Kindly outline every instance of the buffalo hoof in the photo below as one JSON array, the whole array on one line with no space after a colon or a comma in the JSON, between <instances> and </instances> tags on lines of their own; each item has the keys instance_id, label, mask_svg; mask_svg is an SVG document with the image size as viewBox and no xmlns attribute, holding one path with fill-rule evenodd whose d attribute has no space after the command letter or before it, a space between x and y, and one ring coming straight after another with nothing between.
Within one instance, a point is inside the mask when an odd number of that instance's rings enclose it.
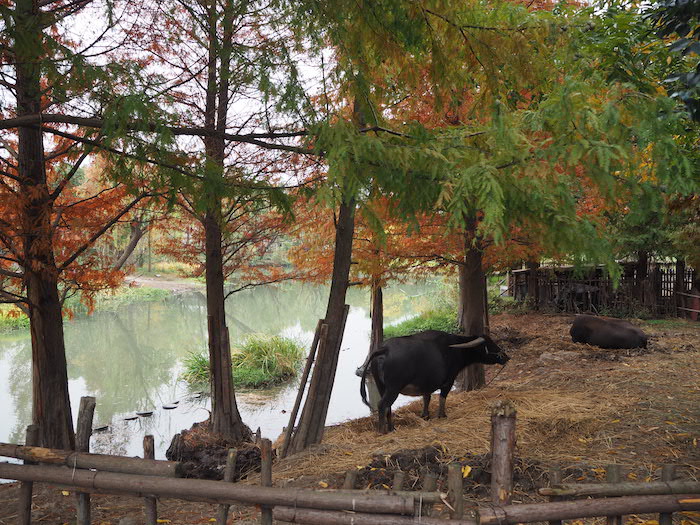
<instances>
[{"instance_id":1,"label":"buffalo hoof","mask_svg":"<svg viewBox=\"0 0 700 525\"><path fill-rule=\"evenodd\" d=\"M421 418L425 420L430 420L430 415L428 414L421 414Z\"/></svg>"},{"instance_id":2,"label":"buffalo hoof","mask_svg":"<svg viewBox=\"0 0 700 525\"><path fill-rule=\"evenodd\" d=\"M440 413L436 416L439 418L445 418L447 417L446 413L442 412L444 413Z\"/></svg>"}]
</instances>

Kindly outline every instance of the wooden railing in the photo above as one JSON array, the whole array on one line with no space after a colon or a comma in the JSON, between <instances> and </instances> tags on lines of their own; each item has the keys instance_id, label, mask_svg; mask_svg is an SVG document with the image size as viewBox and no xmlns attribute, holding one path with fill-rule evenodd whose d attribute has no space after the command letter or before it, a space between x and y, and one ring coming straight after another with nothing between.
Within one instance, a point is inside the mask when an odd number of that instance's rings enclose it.
<instances>
[{"instance_id":1,"label":"wooden railing","mask_svg":"<svg viewBox=\"0 0 700 525\"><path fill-rule=\"evenodd\" d=\"M226 524L229 504L261 505L261 523L271 524L273 518L282 522L324 525L364 524L403 525L442 525L448 522L457 525L503 525L541 521L556 524L565 519L608 516L610 523L620 523L624 514L659 513L660 525L669 524L672 512L700 510L700 482L675 480L674 468L665 466L661 482L620 482L619 466L612 466L608 471L608 482L603 484L561 484L560 470L553 471L551 487L540 489L540 494L550 498L549 502L511 505L516 410L512 403L502 400L492 410L492 471L491 504L476 505L471 511L465 498L461 465L457 463L448 466L447 492L436 491L436 476L425 470L421 492L402 490L405 473L395 472L392 490L355 490L357 471L348 471L342 489L316 490L272 487L272 453L270 440L261 439L261 486L232 483L236 452L232 449L229 453L223 482L181 478L183 470L178 462L112 456L0 443L0 456L24 460L26 464L0 463L0 478L21 481L18 520L19 525L31 524L31 483L40 482L64 486L86 495L95 492L145 497L146 524L157 523L156 497L163 497L218 504L217 524ZM77 524L90 524L89 498L86 507L78 507ZM436 503L449 509L450 521L433 516Z\"/></svg>"}]
</instances>

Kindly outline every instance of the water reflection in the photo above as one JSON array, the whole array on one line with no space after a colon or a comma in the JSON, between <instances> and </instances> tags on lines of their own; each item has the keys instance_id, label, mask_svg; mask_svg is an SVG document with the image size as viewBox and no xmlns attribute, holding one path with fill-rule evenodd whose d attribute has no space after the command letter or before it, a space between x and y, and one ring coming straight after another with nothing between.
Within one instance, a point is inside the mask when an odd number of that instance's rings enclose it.
<instances>
[{"instance_id":1,"label":"water reflection","mask_svg":"<svg viewBox=\"0 0 700 525\"><path fill-rule=\"evenodd\" d=\"M174 295L162 301L135 303L66 322L65 331L71 400L75 413L82 395L94 395L97 399L95 425L109 425L108 431L94 434L91 445L94 452L139 456L144 434L153 434L156 442L156 457L162 458L173 434L208 417L208 397L193 391L179 379L183 359L191 352L206 349L206 316L204 295L198 290ZM298 284L275 288L267 287L236 294L227 301L227 321L233 342L251 333L281 334L296 337L308 347L318 319L325 311L328 288ZM24 430L31 420L31 348L28 330L0 336L0 436L0 441L24 442ZM368 414L359 397L359 380L353 372L366 356L369 337L368 293L352 288L348 298L350 309L328 416L329 424ZM254 430L260 426L263 436L274 439L286 424L296 395L297 383L262 391L237 391L237 399L243 419ZM434 298L430 293L436 285L402 285L385 293L386 323L406 317L428 307ZM153 411L153 416L124 420L141 411ZM171 411L162 408L176 401L178 406Z\"/></svg>"}]
</instances>

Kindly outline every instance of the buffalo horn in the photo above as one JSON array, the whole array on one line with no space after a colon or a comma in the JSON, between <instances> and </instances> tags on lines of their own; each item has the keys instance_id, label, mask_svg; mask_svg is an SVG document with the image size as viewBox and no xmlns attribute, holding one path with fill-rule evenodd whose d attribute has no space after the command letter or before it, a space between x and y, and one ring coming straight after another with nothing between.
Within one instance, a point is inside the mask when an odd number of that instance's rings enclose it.
<instances>
[{"instance_id":1,"label":"buffalo horn","mask_svg":"<svg viewBox=\"0 0 700 525\"><path fill-rule=\"evenodd\" d=\"M485 342L485 340L482 336L468 342L458 344L450 345L451 348L463 349L466 348L472 348L477 346Z\"/></svg>"}]
</instances>

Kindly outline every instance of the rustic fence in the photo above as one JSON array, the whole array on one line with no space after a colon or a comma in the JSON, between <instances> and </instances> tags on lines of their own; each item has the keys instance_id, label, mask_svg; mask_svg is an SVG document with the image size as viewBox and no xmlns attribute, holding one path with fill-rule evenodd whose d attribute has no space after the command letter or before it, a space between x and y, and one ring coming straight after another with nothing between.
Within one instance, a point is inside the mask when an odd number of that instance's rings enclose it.
<instances>
[{"instance_id":1,"label":"rustic fence","mask_svg":"<svg viewBox=\"0 0 700 525\"><path fill-rule=\"evenodd\" d=\"M642 268L636 263L623 263L621 275L616 288L609 275L600 267L577 269L570 267L535 267L510 271L509 294L519 301L528 301L536 308L544 308L567 312L582 312L611 313L621 315L634 315L642 310L654 315L665 315L686 317L697 320L700 313L700 295L697 272L680 261L675 263L653 262Z\"/></svg>"},{"instance_id":2,"label":"rustic fence","mask_svg":"<svg viewBox=\"0 0 700 525\"><path fill-rule=\"evenodd\" d=\"M659 513L659 525L668 525L673 512L700 510L700 481L676 481L673 466L665 467L660 482L620 482L619 466L609 466L607 484L560 484L561 471L554 469L551 486L539 490L550 502L512 505L516 410L510 401L501 401L492 410L491 502L486 504L465 500L462 467L457 463L448 465L447 492L436 491L436 475L425 470L422 491L403 491L404 472L395 472L392 490L355 490L357 470L348 471L342 489L332 490L293 489L272 487L272 453L270 440L261 440L261 486L232 483L236 453L233 449L229 452L223 481L181 479L182 467L176 462L92 454L87 452L54 450L31 446L29 440L36 436L36 426L28 429L28 445L0 444L0 456L25 460L24 464L0 463L0 478L22 481L18 505L18 525L31 524L32 482L43 482L63 486L83 494L77 513L77 524L90 524L90 506L87 494L97 492L144 497L146 524L157 524L157 497L163 497L218 504L216 524L223 525L227 522L229 504L257 505L261 507L261 524L268 525L272 520L313 525L357 525L381 523L385 525L441 525L447 523L458 525L503 525L541 521L557 524L566 519L609 516L609 523L620 523L624 514ZM449 520L435 516L436 504L449 511ZM152 455L152 440L148 435L145 440L145 456Z\"/></svg>"}]
</instances>

